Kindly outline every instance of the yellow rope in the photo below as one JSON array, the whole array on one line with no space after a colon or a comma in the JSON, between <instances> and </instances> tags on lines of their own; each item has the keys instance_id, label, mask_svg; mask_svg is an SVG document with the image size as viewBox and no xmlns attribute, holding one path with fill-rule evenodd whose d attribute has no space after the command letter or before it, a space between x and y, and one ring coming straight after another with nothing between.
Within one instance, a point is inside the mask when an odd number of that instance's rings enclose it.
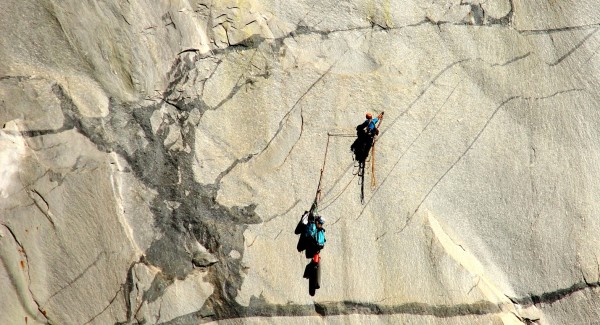
<instances>
[{"instance_id":1,"label":"yellow rope","mask_svg":"<svg viewBox=\"0 0 600 325\"><path fill-rule=\"evenodd\" d=\"M376 131L376 134L373 141L371 157L372 167L371 186L373 190L376 186L375 166L375 145L377 137L378 132ZM382 112L376 130L378 130L382 122L384 112Z\"/></svg>"},{"instance_id":2,"label":"yellow rope","mask_svg":"<svg viewBox=\"0 0 600 325\"><path fill-rule=\"evenodd\" d=\"M371 159L372 165L372 172L371 183L371 187L374 188L376 187L376 183L375 168L375 143L376 141L375 138L373 143L372 150L372 155Z\"/></svg>"}]
</instances>

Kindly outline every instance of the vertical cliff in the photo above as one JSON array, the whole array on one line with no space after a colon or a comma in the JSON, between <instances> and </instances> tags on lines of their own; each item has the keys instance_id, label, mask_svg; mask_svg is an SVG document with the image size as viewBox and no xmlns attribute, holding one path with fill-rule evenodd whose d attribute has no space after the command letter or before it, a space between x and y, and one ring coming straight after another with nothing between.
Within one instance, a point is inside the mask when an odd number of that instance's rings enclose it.
<instances>
[{"instance_id":1,"label":"vertical cliff","mask_svg":"<svg viewBox=\"0 0 600 325\"><path fill-rule=\"evenodd\" d=\"M217 320L226 323L319 323L323 322L438 324L588 324L600 317L599 205L600 187L599 115L600 21L595 0L560 3L542 0L362 1L182 0L160 1L4 0L0 6L0 285L3 296L0 311L1 324L195 324ZM312 204L323 163L323 191L318 210L326 217L327 243L322 255L322 288L312 297L302 276L307 260L296 248L295 226L301 215ZM368 161L364 205L359 200L360 187L349 148L354 130L366 111L386 112L376 147L375 176Z\"/></svg>"}]
</instances>

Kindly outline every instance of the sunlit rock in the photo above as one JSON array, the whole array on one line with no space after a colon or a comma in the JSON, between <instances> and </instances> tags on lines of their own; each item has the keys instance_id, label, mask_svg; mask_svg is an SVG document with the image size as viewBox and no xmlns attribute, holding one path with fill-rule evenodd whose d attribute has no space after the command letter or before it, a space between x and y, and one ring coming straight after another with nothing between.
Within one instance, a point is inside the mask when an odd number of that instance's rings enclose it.
<instances>
[{"instance_id":1,"label":"sunlit rock","mask_svg":"<svg viewBox=\"0 0 600 325\"><path fill-rule=\"evenodd\" d=\"M265 1L56 1L6 0L0 14L0 161L0 324L118 324L287 323L541 324L591 323L599 319L599 182L598 119L600 47L596 1L555 2L506 0L289 2ZM316 199L325 224L327 242L321 253L321 287L313 293L303 275L310 260L297 247L296 223ZM376 143L361 178L349 148L366 112L384 113Z\"/></svg>"}]
</instances>

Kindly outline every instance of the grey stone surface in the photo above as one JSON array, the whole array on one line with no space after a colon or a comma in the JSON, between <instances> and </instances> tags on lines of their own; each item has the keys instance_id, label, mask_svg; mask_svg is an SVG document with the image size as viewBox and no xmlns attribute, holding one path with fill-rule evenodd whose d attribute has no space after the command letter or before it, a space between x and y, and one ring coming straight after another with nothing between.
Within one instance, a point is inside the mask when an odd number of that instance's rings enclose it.
<instances>
[{"instance_id":1,"label":"grey stone surface","mask_svg":"<svg viewBox=\"0 0 600 325\"><path fill-rule=\"evenodd\" d=\"M0 209L0 323L103 324L293 323L528 324L592 323L598 319L600 272L598 233L599 117L597 113L600 35L596 1L581 0L570 2L493 0L408 2L378 1L145 1L6 1L0 4ZM312 298L302 276L307 260L297 250L293 229L303 211L311 206L323 164L323 191L318 210L326 217L327 244L322 254L322 286ZM375 174L367 167L364 205L359 200L360 189L349 150L355 125L362 121L365 111L386 112L375 151Z\"/></svg>"},{"instance_id":2,"label":"grey stone surface","mask_svg":"<svg viewBox=\"0 0 600 325\"><path fill-rule=\"evenodd\" d=\"M427 324L484 324L488 325L499 324L503 324L497 316L472 316L452 317L444 318L442 322L433 316L394 315L390 316L362 315L357 314L355 315L322 317L316 316L299 318L265 317L255 317L240 319L220 321L219 324L231 325L236 324L319 324L325 323L330 324Z\"/></svg>"}]
</instances>

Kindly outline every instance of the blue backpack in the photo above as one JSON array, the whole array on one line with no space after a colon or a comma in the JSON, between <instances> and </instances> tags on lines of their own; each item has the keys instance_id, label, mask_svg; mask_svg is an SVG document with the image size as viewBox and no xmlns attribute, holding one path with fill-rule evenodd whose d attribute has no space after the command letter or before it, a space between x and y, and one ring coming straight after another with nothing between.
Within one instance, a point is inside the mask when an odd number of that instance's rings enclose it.
<instances>
[{"instance_id":1,"label":"blue backpack","mask_svg":"<svg viewBox=\"0 0 600 325\"><path fill-rule=\"evenodd\" d=\"M321 230L317 230L316 233L315 239L318 246L323 247L326 241L324 233L325 233L325 230L323 229L319 229Z\"/></svg>"},{"instance_id":2,"label":"blue backpack","mask_svg":"<svg viewBox=\"0 0 600 325\"><path fill-rule=\"evenodd\" d=\"M316 245L323 247L326 241L324 233L326 231L322 228L319 230L314 222L309 222L306 228L305 236L313 239Z\"/></svg>"}]
</instances>

